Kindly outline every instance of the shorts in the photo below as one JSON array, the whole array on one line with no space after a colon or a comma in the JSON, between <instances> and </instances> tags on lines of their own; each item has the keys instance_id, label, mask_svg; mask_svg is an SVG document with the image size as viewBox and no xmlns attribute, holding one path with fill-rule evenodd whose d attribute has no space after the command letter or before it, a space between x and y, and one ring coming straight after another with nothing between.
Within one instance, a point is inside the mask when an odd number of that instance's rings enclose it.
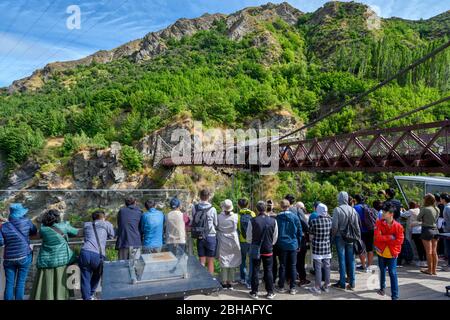
<instances>
[{"instance_id":1,"label":"shorts","mask_svg":"<svg viewBox=\"0 0 450 320\"><path fill-rule=\"evenodd\" d=\"M422 226L421 239L424 240L429 241L433 239L438 239L439 230L435 227L430 227Z\"/></svg>"},{"instance_id":2,"label":"shorts","mask_svg":"<svg viewBox=\"0 0 450 320\"><path fill-rule=\"evenodd\" d=\"M198 256L201 257L214 257L216 256L216 252L217 242L216 236L209 236L205 238L207 239L198 239L197 242L197 246Z\"/></svg>"},{"instance_id":3,"label":"shorts","mask_svg":"<svg viewBox=\"0 0 450 320\"><path fill-rule=\"evenodd\" d=\"M368 252L372 252L373 250L374 235L374 231L369 231L365 232L362 232L361 235L362 240L364 243L366 247L366 251Z\"/></svg>"}]
</instances>

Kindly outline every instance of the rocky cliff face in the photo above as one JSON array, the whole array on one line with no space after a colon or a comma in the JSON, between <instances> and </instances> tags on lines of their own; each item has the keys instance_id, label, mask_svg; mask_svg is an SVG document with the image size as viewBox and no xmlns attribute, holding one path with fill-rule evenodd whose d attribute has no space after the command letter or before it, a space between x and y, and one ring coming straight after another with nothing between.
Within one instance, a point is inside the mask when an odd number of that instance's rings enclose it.
<instances>
[{"instance_id":1,"label":"rocky cliff face","mask_svg":"<svg viewBox=\"0 0 450 320\"><path fill-rule=\"evenodd\" d=\"M198 18L192 19L180 19L165 29L147 34L143 39L135 40L110 51L99 51L83 59L72 61L51 63L47 65L42 69L37 70L29 77L15 81L8 89L10 93L36 90L42 87L52 74L56 72L71 69L81 65L88 65L93 62L100 63L107 63L120 58L128 58L137 63L151 59L157 55L163 53L167 48L167 41L172 38L178 40L185 36L191 36L197 32L203 30L208 30L212 28L218 20L224 20L226 23L228 36L234 40L239 40L248 34L263 30L261 23L277 19L281 19L291 25L296 23L302 12L286 3L282 3L277 5L269 3L269 4L258 7L247 8L230 15L220 14L206 14ZM270 34L264 33L255 37L254 45L267 44L273 44L276 42L270 38Z\"/></svg>"}]
</instances>

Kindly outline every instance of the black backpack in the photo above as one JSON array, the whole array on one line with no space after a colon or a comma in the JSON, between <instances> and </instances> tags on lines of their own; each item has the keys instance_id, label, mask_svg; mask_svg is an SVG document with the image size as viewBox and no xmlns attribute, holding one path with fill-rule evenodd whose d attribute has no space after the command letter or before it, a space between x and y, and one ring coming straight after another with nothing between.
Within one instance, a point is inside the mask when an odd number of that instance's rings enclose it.
<instances>
[{"instance_id":1,"label":"black backpack","mask_svg":"<svg viewBox=\"0 0 450 320\"><path fill-rule=\"evenodd\" d=\"M374 230L376 225L376 221L378 218L378 213L374 208L370 208L366 205L364 205L363 208L364 215L364 219L365 225L368 231L372 231Z\"/></svg>"},{"instance_id":2,"label":"black backpack","mask_svg":"<svg viewBox=\"0 0 450 320\"><path fill-rule=\"evenodd\" d=\"M200 208L198 204L196 205L195 206L195 213L194 213L192 218L193 220L191 226L191 237L195 239L202 239L207 237L209 231L207 215L208 211L213 207L211 206L204 208Z\"/></svg>"},{"instance_id":3,"label":"black backpack","mask_svg":"<svg viewBox=\"0 0 450 320\"><path fill-rule=\"evenodd\" d=\"M348 243L354 243L358 241L359 240L358 233L356 228L359 228L359 225L355 225L351 220L351 216L348 216L347 219L347 224L345 228L342 233L342 237L345 242Z\"/></svg>"}]
</instances>

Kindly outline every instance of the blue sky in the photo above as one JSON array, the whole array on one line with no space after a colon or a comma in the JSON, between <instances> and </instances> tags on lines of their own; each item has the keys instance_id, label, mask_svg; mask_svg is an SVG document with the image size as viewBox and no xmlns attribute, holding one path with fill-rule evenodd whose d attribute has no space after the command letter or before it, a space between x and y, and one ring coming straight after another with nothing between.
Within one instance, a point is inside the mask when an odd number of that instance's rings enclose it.
<instances>
[{"instance_id":1,"label":"blue sky","mask_svg":"<svg viewBox=\"0 0 450 320\"><path fill-rule=\"evenodd\" d=\"M164 28L179 18L195 18L205 13L231 13L244 7L263 4L269 1L249 0L85 0L1 0L0 5L0 87L9 85L12 81L30 75L36 68L41 68L50 62L78 59L101 49L111 49L131 40L143 37L146 33ZM421 18L426 19L448 10L450 6L447 1L439 0L361 0L361 2L371 5L383 17L395 16L415 20ZM304 12L311 12L322 6L327 0L287 0L290 4ZM81 11L81 29L67 29L66 21L72 14L65 12L70 5L78 5ZM283 2L272 0L273 3Z\"/></svg>"}]
</instances>

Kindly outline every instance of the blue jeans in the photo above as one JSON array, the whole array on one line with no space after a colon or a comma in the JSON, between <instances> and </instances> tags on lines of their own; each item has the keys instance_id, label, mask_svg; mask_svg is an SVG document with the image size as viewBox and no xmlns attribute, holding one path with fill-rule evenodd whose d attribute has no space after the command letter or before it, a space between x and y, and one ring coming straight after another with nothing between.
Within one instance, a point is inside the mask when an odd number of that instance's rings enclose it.
<instances>
[{"instance_id":1,"label":"blue jeans","mask_svg":"<svg viewBox=\"0 0 450 320\"><path fill-rule=\"evenodd\" d=\"M251 282L252 276L253 262L250 256L250 249L251 245L250 244L241 242L240 244L241 248L241 258L240 273L240 277L241 281L245 281L248 284L252 283ZM247 258L248 256L249 264L249 270L247 273Z\"/></svg>"},{"instance_id":2,"label":"blue jeans","mask_svg":"<svg viewBox=\"0 0 450 320\"><path fill-rule=\"evenodd\" d=\"M93 252L85 250L80 250L79 264L81 275L81 291L83 300L88 300L94 296L97 287L99 283L101 278L102 272L103 258L102 260L100 254Z\"/></svg>"},{"instance_id":3,"label":"blue jeans","mask_svg":"<svg viewBox=\"0 0 450 320\"><path fill-rule=\"evenodd\" d=\"M295 289L295 281L297 278L297 272L296 268L297 258L297 250L280 250L279 261L280 265L279 270L279 277L278 288L284 288L284 284L286 280L286 270L291 274L289 276L290 280L290 289Z\"/></svg>"},{"instance_id":4,"label":"blue jeans","mask_svg":"<svg viewBox=\"0 0 450 320\"><path fill-rule=\"evenodd\" d=\"M340 236L336 236L335 241L337 252L339 264L339 270L340 278L339 283L341 287L345 287L346 279L346 273L348 272L350 283L349 283L353 288L355 285L355 263L353 243L346 243Z\"/></svg>"},{"instance_id":5,"label":"blue jeans","mask_svg":"<svg viewBox=\"0 0 450 320\"><path fill-rule=\"evenodd\" d=\"M378 255L378 263L380 270L380 289L384 290L386 287L386 267L387 265L390 278L391 288L391 294L392 300L399 300L399 293L397 273L396 269L397 265L397 258L385 258Z\"/></svg>"},{"instance_id":6,"label":"blue jeans","mask_svg":"<svg viewBox=\"0 0 450 320\"><path fill-rule=\"evenodd\" d=\"M29 268L32 262L32 254L30 254L22 259L18 260L4 260L3 264L4 266L6 282L5 285L4 300L23 300L24 296L25 287L25 283L28 275Z\"/></svg>"}]
</instances>

